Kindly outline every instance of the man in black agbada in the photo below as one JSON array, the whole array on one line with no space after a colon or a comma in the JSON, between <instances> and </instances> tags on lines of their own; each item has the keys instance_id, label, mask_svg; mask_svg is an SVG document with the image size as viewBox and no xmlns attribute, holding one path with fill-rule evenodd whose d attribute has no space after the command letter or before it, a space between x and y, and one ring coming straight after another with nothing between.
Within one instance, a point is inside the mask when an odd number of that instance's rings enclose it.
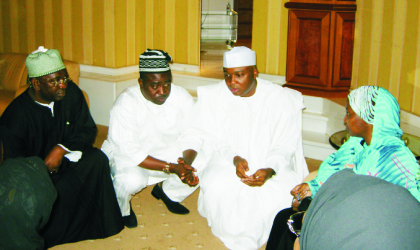
<instances>
[{"instance_id":1,"label":"man in black agbada","mask_svg":"<svg viewBox=\"0 0 420 250\"><path fill-rule=\"evenodd\" d=\"M118 233L124 228L121 215L111 180L108 159L99 149L92 147L97 130L81 90L70 79L59 52L52 49L48 50L41 47L36 51L32 52L26 60L28 75L31 86L8 106L0 119L0 136L2 140L4 151L4 159L19 157L38 156L44 160L58 194L51 213L50 219L41 232L47 248L60 244L90 239L104 238Z\"/></svg>"}]
</instances>

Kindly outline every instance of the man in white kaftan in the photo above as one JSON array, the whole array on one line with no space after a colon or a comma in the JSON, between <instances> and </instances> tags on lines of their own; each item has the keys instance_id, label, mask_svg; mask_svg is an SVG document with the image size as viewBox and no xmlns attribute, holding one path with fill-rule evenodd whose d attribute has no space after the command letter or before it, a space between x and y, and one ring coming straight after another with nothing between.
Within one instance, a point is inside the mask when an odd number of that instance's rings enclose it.
<instances>
[{"instance_id":1,"label":"man in white kaftan","mask_svg":"<svg viewBox=\"0 0 420 250\"><path fill-rule=\"evenodd\" d=\"M306 176L308 172L302 149L302 111L304 107L301 93L272 83L257 77L254 52L244 47L236 47L224 55L224 63L225 81L215 84L198 88L198 101L192 112L193 120L189 121L189 127L181 137L183 144L185 162L192 164L193 158L186 157L187 153L204 149L209 160L204 170L199 174L200 182L200 194L198 204L199 213L206 218L214 235L220 238L228 249L258 249L267 241L274 218L278 211L291 205L292 197L289 191Z\"/></svg>"},{"instance_id":2,"label":"man in white kaftan","mask_svg":"<svg viewBox=\"0 0 420 250\"><path fill-rule=\"evenodd\" d=\"M194 182L191 187L182 182L180 172L184 172L183 164L170 162L177 162L178 158L182 153L182 149L177 139L184 124L185 118L192 108L194 101L190 94L184 89L171 83L172 77L167 63L162 66L156 66L156 57L169 57L165 51L147 50L140 57L140 86L136 85L128 88L118 96L110 112L110 122L107 140L103 144L102 149L109 157L114 186L123 217L127 218L132 217L132 221L125 222L127 227L137 227L136 215L130 213L130 204L131 196L140 191L147 186L164 181L162 185L156 185L153 190L152 195L163 200L170 211L174 213L185 214L190 212L179 203L197 189Z\"/></svg>"}]
</instances>

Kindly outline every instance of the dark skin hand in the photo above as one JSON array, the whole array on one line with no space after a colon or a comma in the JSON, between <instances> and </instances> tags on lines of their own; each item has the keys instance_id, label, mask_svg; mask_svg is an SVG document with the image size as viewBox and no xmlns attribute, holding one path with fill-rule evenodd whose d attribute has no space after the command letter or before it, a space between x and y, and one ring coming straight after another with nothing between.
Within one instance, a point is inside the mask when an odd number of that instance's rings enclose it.
<instances>
[{"instance_id":1,"label":"dark skin hand","mask_svg":"<svg viewBox=\"0 0 420 250\"><path fill-rule=\"evenodd\" d=\"M250 176L246 175L247 174L245 172L249 171L248 162L244 159L239 156L236 156L233 162L236 168L236 172L237 176L241 179L242 182L249 186L262 186L267 180L271 178L274 173L274 170L270 168L261 169L257 170L254 174Z\"/></svg>"},{"instance_id":2,"label":"dark skin hand","mask_svg":"<svg viewBox=\"0 0 420 250\"><path fill-rule=\"evenodd\" d=\"M198 183L198 178L191 178L191 174L192 175L194 176L193 172L196 172L196 169L195 169L189 165L182 162L181 164L178 160L178 164L172 163L169 164L169 172L177 174L180 179L183 183L187 184L190 186L196 186ZM166 162L164 161L159 160L150 156L147 156L145 160L139 164L140 167L151 170L159 171L163 171L164 167L165 169Z\"/></svg>"},{"instance_id":3,"label":"dark skin hand","mask_svg":"<svg viewBox=\"0 0 420 250\"><path fill-rule=\"evenodd\" d=\"M304 199L305 197L312 196L309 185L307 183L303 183L298 185L290 191L292 196L293 194L294 198L292 202L292 206L293 210L297 211L297 207L299 206L300 202L300 200Z\"/></svg>"},{"instance_id":4,"label":"dark skin hand","mask_svg":"<svg viewBox=\"0 0 420 250\"><path fill-rule=\"evenodd\" d=\"M58 145L55 145L51 150L44 160L45 163L49 172L51 173L53 172L57 172L60 165L61 165L64 155L68 153L68 152Z\"/></svg>"},{"instance_id":5,"label":"dark skin hand","mask_svg":"<svg viewBox=\"0 0 420 250\"><path fill-rule=\"evenodd\" d=\"M184 160L186 164L192 165L192 164L195 159L197 155L197 152L195 150L189 149L184 151L183 150L183 155L182 159Z\"/></svg>"},{"instance_id":6,"label":"dark skin hand","mask_svg":"<svg viewBox=\"0 0 420 250\"><path fill-rule=\"evenodd\" d=\"M191 166L197 155L197 152L194 150L190 149L183 151L183 157L178 158L178 163L181 164L185 164L189 166ZM192 172L192 171L188 173L185 174L184 177L187 182L194 184L194 186L198 184L199 182L199 181L198 177L193 173L197 171L194 169L196 171Z\"/></svg>"},{"instance_id":7,"label":"dark skin hand","mask_svg":"<svg viewBox=\"0 0 420 250\"><path fill-rule=\"evenodd\" d=\"M198 171L192 167L184 162L183 158L178 158L178 160L177 160L179 165L183 165L184 167L188 167L193 169L193 171L188 171L182 174L183 177L181 179L182 181L190 186L196 186L199 182L198 176L195 175L194 172Z\"/></svg>"}]
</instances>

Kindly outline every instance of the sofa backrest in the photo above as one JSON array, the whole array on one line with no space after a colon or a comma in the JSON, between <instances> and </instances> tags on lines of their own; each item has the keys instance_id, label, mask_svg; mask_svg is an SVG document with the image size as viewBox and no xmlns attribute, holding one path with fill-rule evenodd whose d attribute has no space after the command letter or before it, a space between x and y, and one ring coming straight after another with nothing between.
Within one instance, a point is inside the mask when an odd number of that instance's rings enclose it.
<instances>
[{"instance_id":1,"label":"sofa backrest","mask_svg":"<svg viewBox=\"0 0 420 250\"><path fill-rule=\"evenodd\" d=\"M0 61L3 66L0 70L0 89L11 91L16 91L22 86L26 85L26 80L27 72L25 62L27 56L26 54L10 53L4 53L0 55Z\"/></svg>"},{"instance_id":2,"label":"sofa backrest","mask_svg":"<svg viewBox=\"0 0 420 250\"><path fill-rule=\"evenodd\" d=\"M16 91L27 84L27 71L25 61L28 55L19 53L0 53L0 89L11 91ZM79 82L80 70L80 66L78 63L67 60L63 60L69 75L72 79L78 86Z\"/></svg>"}]
</instances>

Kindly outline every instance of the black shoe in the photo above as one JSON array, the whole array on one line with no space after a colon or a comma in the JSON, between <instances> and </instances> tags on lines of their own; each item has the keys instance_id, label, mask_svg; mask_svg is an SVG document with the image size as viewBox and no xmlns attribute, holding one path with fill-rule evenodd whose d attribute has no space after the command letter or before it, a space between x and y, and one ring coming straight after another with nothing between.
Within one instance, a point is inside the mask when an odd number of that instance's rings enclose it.
<instances>
[{"instance_id":1,"label":"black shoe","mask_svg":"<svg viewBox=\"0 0 420 250\"><path fill-rule=\"evenodd\" d=\"M164 202L169 211L176 214L188 214L189 212L189 210L178 202L175 202L169 199L163 191L159 184L156 184L153 189L151 193L155 198L159 200L160 199Z\"/></svg>"},{"instance_id":2,"label":"black shoe","mask_svg":"<svg viewBox=\"0 0 420 250\"><path fill-rule=\"evenodd\" d=\"M124 225L128 228L136 228L138 225L137 219L135 214L132 208L130 203L130 215L126 216L122 216Z\"/></svg>"}]
</instances>

